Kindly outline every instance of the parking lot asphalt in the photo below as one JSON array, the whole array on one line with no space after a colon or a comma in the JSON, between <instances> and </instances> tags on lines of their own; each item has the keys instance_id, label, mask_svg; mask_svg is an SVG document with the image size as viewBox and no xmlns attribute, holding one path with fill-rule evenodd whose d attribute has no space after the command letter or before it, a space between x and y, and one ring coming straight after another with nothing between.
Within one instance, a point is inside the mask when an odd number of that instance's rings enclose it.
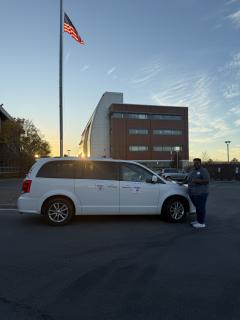
<instances>
[{"instance_id":1,"label":"parking lot asphalt","mask_svg":"<svg viewBox=\"0 0 240 320\"><path fill-rule=\"evenodd\" d=\"M166 223L154 216L94 216L78 217L69 225L59 228L47 226L40 216L20 215L12 207L1 207L0 216L0 319L60 319L112 319L122 320L154 319L158 320L213 319L236 320L240 319L240 236L240 210L239 205L240 183L235 182L211 183L207 212L207 228L203 230L192 229L189 224L190 216L185 223L177 224ZM2 190L0 186L0 195L2 198Z\"/></svg>"}]
</instances>

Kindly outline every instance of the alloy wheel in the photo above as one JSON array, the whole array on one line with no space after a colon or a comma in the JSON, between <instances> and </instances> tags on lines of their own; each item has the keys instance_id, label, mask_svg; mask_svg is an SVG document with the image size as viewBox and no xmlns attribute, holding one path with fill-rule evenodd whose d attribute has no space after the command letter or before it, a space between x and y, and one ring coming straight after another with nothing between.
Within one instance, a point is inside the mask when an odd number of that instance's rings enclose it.
<instances>
[{"instance_id":1,"label":"alloy wheel","mask_svg":"<svg viewBox=\"0 0 240 320\"><path fill-rule=\"evenodd\" d=\"M48 216L51 221L55 223L61 223L65 221L68 218L69 214L69 209L67 205L65 203L61 202L53 202L48 209Z\"/></svg>"},{"instance_id":2,"label":"alloy wheel","mask_svg":"<svg viewBox=\"0 0 240 320\"><path fill-rule=\"evenodd\" d=\"M176 221L181 219L184 215L185 211L184 205L180 201L176 201L172 203L170 209L170 214L173 220L174 219Z\"/></svg>"}]
</instances>

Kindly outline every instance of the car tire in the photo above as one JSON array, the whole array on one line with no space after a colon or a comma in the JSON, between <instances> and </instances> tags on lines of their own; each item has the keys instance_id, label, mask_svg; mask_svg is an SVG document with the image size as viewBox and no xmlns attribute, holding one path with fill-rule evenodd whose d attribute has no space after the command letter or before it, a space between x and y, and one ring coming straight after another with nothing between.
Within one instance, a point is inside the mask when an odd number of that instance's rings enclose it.
<instances>
[{"instance_id":1,"label":"car tire","mask_svg":"<svg viewBox=\"0 0 240 320\"><path fill-rule=\"evenodd\" d=\"M44 206L43 210L43 214L48 224L54 226L60 226L65 225L70 222L74 215L74 207L71 201L63 197L56 197L49 199Z\"/></svg>"},{"instance_id":2,"label":"car tire","mask_svg":"<svg viewBox=\"0 0 240 320\"><path fill-rule=\"evenodd\" d=\"M179 197L171 197L164 203L162 211L162 214L165 219L166 220L170 222L179 223L185 220L187 211L187 207L186 202L183 198Z\"/></svg>"}]
</instances>

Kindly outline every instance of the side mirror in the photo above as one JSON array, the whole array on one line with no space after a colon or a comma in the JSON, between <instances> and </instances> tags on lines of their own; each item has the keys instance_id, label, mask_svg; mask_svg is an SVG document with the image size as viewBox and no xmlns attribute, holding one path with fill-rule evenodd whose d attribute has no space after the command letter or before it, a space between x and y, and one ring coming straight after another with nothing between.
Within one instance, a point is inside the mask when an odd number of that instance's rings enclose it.
<instances>
[{"instance_id":1,"label":"side mirror","mask_svg":"<svg viewBox=\"0 0 240 320\"><path fill-rule=\"evenodd\" d=\"M149 183L159 183L160 179L161 178L159 178L155 175L153 175L152 178L145 179L147 180L144 182Z\"/></svg>"},{"instance_id":2,"label":"side mirror","mask_svg":"<svg viewBox=\"0 0 240 320\"><path fill-rule=\"evenodd\" d=\"M158 177L154 175L152 177L152 183L157 183L158 181Z\"/></svg>"}]
</instances>

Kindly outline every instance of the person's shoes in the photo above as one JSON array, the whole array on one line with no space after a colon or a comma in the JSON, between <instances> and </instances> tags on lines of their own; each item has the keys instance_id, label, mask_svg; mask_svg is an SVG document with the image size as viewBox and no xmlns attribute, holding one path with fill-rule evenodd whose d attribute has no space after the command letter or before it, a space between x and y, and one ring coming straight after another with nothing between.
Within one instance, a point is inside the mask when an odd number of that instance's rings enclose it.
<instances>
[{"instance_id":1,"label":"person's shoes","mask_svg":"<svg viewBox=\"0 0 240 320\"><path fill-rule=\"evenodd\" d=\"M199 222L196 220L193 221L189 223L192 225L193 225Z\"/></svg>"},{"instance_id":2,"label":"person's shoes","mask_svg":"<svg viewBox=\"0 0 240 320\"><path fill-rule=\"evenodd\" d=\"M191 225L195 228L204 228L207 226L205 224L201 224L198 222Z\"/></svg>"}]
</instances>

